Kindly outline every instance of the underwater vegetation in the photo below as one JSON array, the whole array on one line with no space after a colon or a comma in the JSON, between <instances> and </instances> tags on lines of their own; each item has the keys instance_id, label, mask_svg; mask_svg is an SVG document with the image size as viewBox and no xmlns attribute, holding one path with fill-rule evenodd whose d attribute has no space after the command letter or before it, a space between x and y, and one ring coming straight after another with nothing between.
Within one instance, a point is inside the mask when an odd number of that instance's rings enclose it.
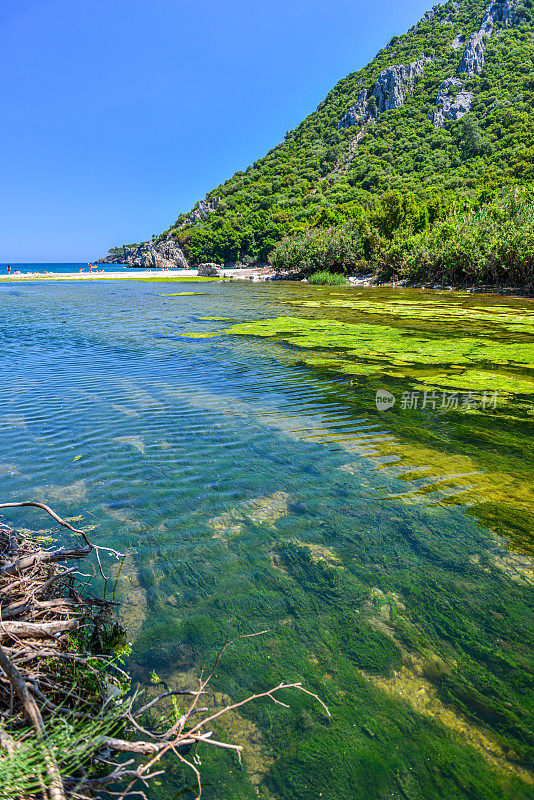
<instances>
[{"instance_id":1,"label":"underwater vegetation","mask_svg":"<svg viewBox=\"0 0 534 800\"><path fill-rule=\"evenodd\" d=\"M226 797L295 800L474 798L533 798L534 634L532 611L532 455L525 446L526 427L531 420L534 317L529 300L407 293L301 288L276 303L277 317L235 324L227 329L226 339L261 342L262 353L292 368L305 369L335 389L335 398L361 426L351 439L336 424L307 432L304 418L293 442L315 442L338 451L338 469L321 492L324 475L310 468L308 491L294 493L284 484L275 492L232 505L180 539L180 557L169 561L161 536L152 551L151 568L142 558L138 568L155 620L141 630L132 655L141 675L153 667L172 687L207 664L221 641L240 632L269 628L265 639L245 641L218 665L214 689L235 699L284 679L301 679L324 699L333 714L331 720L299 698L288 711L265 704L249 708L232 725L234 736L252 737L241 768L226 755L206 753L202 762L208 798ZM404 391L498 393L497 407L398 408L386 414L375 409L375 393L385 387L399 399ZM367 498L366 458L387 491ZM282 459L284 421L269 421ZM184 774L173 767L168 777L178 793ZM354 503L354 482L364 492ZM161 799L171 796L169 785L161 790ZM517 552L507 551L503 535Z\"/></svg>"},{"instance_id":2,"label":"underwater vegetation","mask_svg":"<svg viewBox=\"0 0 534 800\"><path fill-rule=\"evenodd\" d=\"M300 680L328 704L331 719L305 697L281 696L288 709L263 701L233 716L220 733L246 747L242 766L232 753L200 752L205 798L252 800L443 800L529 800L534 797L532 770L534 698L530 476L533 462L528 446L532 393L521 387L530 381L531 300L283 283L203 286L206 296L160 297L168 288L126 281L115 285L35 285L12 305L0 304L3 325L2 374L17 391L0 391L0 451L5 454L2 479L7 496L55 496L68 518L84 516L99 543L128 551L116 589L133 648L127 666L135 682L149 685L154 674L170 688L191 685L228 636L269 630L263 637L238 642L217 666L209 702L222 706L285 680ZM468 392L466 374L479 370L485 375L475 395L510 375L511 391L499 390L496 408L401 408L404 391ZM150 800L194 799L188 772L169 764L164 778L151 789ZM387 389L398 398L388 413L375 408L376 390ZM38 350L43 361L39 380L26 378ZM267 336L254 335L254 323L273 325Z\"/></svg>"},{"instance_id":3,"label":"underwater vegetation","mask_svg":"<svg viewBox=\"0 0 534 800\"><path fill-rule=\"evenodd\" d=\"M529 770L532 765L533 666L528 587L512 582L483 555L484 537L461 523L438 525L442 509L427 510L414 518L413 509L381 509L376 527L368 525L373 507L339 509L335 503L315 501L303 508L287 494L279 493L239 505L209 523L204 534L191 541L191 559L156 560L157 587L148 570L141 570L156 618L138 638L134 651L136 665L154 668L171 687L208 662L220 640L264 625L270 629L266 638L240 643L217 668L215 688L236 699L284 678L302 678L311 690L321 692L333 715L331 720L299 698L288 711L266 704L247 709L243 716L256 726L255 760L264 752L265 764L260 783L253 787L247 772L247 747L243 771L220 755L204 754L203 761L207 797L250 797L257 788L261 796L289 798L385 798L389 797L526 798L534 796ZM431 698L423 712L418 706L418 693L431 687ZM406 695L388 690L388 681L403 683ZM183 777L179 770L173 778L178 788ZM173 605L164 599L174 591Z\"/></svg>"},{"instance_id":4,"label":"underwater vegetation","mask_svg":"<svg viewBox=\"0 0 534 800\"><path fill-rule=\"evenodd\" d=\"M489 525L499 535L507 535L521 552L533 554L532 527L534 504L531 481L534 464L533 448L525 447L525 434L532 424L532 408L534 389L534 304L529 300L494 298L473 300L472 296L403 292L401 297L385 290L382 298L367 299L366 294L350 290L341 293L286 301L291 315L233 325L227 332L233 335L259 337L287 345L284 358L292 357L295 363L304 364L319 375L339 375L338 393L355 411L384 424L400 441L380 443L380 454L401 454L406 463L438 469L444 474L469 474L469 498L462 494L458 502L473 501L472 513ZM377 389L386 389L396 397L396 406L387 414L377 411L374 400ZM415 402L407 399L405 393L419 395ZM423 407L424 392L432 399Z\"/></svg>"}]
</instances>

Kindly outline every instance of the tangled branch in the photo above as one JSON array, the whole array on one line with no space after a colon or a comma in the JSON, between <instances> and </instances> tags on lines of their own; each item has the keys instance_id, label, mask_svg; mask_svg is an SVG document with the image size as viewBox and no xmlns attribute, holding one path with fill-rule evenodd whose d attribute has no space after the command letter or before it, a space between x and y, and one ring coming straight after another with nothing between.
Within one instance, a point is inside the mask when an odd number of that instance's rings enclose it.
<instances>
[{"instance_id":1,"label":"tangled branch","mask_svg":"<svg viewBox=\"0 0 534 800\"><path fill-rule=\"evenodd\" d=\"M278 695L288 689L303 692L318 702L327 716L331 716L323 701L299 682L281 684L215 711L199 705L226 649L240 640L261 636L268 631L244 635L224 642L207 677L201 672L197 689L166 690L140 704L141 694L130 692L130 677L117 665L112 644L123 632L112 614L117 603L91 596L79 583L79 573L63 562L86 559L94 551L102 575L99 551L120 559L122 553L92 544L84 530L74 528L43 503L0 503L0 509L30 507L42 509L59 524L81 535L85 546L73 549L42 549L35 537L0 522L0 798L59 800L91 800L96 793L123 800L135 797L146 799L145 790L151 780L163 772L157 767L164 756L171 754L194 773L199 800L202 789L201 776L196 764L186 757L192 749L202 745L233 751L240 759L243 746L214 738L212 723L229 713L263 697L288 708ZM191 697L186 712L154 730L151 713L160 702L178 695ZM125 752L134 755L131 761L120 760Z\"/></svg>"}]
</instances>

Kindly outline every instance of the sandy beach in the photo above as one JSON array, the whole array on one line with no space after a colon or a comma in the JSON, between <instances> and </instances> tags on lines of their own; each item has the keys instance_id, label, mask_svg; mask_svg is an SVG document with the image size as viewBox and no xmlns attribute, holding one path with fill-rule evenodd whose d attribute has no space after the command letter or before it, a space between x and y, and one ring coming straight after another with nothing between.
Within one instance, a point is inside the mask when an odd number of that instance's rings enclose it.
<instances>
[{"instance_id":1,"label":"sandy beach","mask_svg":"<svg viewBox=\"0 0 534 800\"><path fill-rule=\"evenodd\" d=\"M84 281L99 280L124 280L162 277L169 278L197 278L197 270L192 269L190 270L125 270L114 272L95 271L89 272L89 271L66 273L38 272L16 272L9 275L4 275L0 276L0 280L18 281L31 280L80 280Z\"/></svg>"},{"instance_id":2,"label":"sandy beach","mask_svg":"<svg viewBox=\"0 0 534 800\"><path fill-rule=\"evenodd\" d=\"M58 281L89 281L112 280L166 280L170 279L179 280L211 281L218 280L222 277L238 280L260 280L260 270L256 268L247 268L243 269L222 269L219 276L208 277L198 276L197 269L181 270L164 270L160 269L150 270L139 270L131 269L112 272L94 270L90 273L87 269L81 272L28 272L18 271L7 274L0 275L0 281L11 281L15 282L43 280Z\"/></svg>"}]
</instances>

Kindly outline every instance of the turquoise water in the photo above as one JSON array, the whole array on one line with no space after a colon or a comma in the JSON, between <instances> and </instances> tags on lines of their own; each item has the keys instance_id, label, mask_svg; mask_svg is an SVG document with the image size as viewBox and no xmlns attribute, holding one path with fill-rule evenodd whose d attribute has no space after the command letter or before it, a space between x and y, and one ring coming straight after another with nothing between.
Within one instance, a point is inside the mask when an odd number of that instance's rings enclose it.
<instances>
[{"instance_id":1,"label":"turquoise water","mask_svg":"<svg viewBox=\"0 0 534 800\"><path fill-rule=\"evenodd\" d=\"M135 679L146 685L153 670L171 686L190 685L227 636L270 629L265 637L235 644L216 673L212 701L220 704L285 680L302 680L330 705L331 722L309 698L287 696L290 711L262 702L233 717L219 735L245 742L244 767L229 753L202 753L206 798L415 798L534 797L528 774L532 729L531 586L525 578L526 559L509 564L505 543L472 515L472 503L461 503L463 476L451 482L461 495L457 504L443 504L443 486L424 475L431 494L417 495L418 464L403 459L404 441L396 439L395 416L378 414L372 397L357 392L348 377L310 368L285 344L223 334L195 339L239 322L283 315L286 302L312 290L294 285L130 282L0 285L0 497L4 500L38 499L49 503L61 516L82 517L94 540L130 552L118 589L124 604L122 615L134 648L128 662ZM171 762L164 784L152 788L150 797L172 800L191 779ZM397 455L384 455L378 445L383 436L395 441ZM408 487L415 491L416 503L399 497Z\"/></svg>"},{"instance_id":2,"label":"turquoise water","mask_svg":"<svg viewBox=\"0 0 534 800\"><path fill-rule=\"evenodd\" d=\"M6 262L0 264L0 276L7 275L7 267L11 265L11 275L17 271L24 274L31 273L78 273L81 268L85 273L89 271L87 262L57 263L24 263ZM97 269L109 272L121 271L126 268L126 265L120 264L98 264Z\"/></svg>"}]
</instances>

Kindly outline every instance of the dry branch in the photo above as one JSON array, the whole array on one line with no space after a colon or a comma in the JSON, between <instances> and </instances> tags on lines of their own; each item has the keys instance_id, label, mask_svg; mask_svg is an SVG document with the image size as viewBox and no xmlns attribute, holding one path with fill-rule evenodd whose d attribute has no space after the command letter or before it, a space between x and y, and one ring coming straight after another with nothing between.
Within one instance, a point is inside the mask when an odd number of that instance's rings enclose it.
<instances>
[{"instance_id":1,"label":"dry branch","mask_svg":"<svg viewBox=\"0 0 534 800\"><path fill-rule=\"evenodd\" d=\"M39 624L35 623L19 621L5 622L0 622L0 635L15 638L50 638L54 637L58 634L73 630L78 627L78 620L74 620L47 622Z\"/></svg>"},{"instance_id":2,"label":"dry branch","mask_svg":"<svg viewBox=\"0 0 534 800\"><path fill-rule=\"evenodd\" d=\"M242 745L216 740L207 726L227 713L263 697L287 707L276 695L285 690L300 690L315 699L329 717L325 703L298 683L284 683L211 713L199 704L225 650L239 640L261 635L267 631L237 637L224 643L207 678L201 674L198 689L169 690L139 706L137 694L126 701L125 690L130 684L129 676L106 654L91 651L91 641L101 641L101 632L117 625L112 616L115 603L88 596L74 568L67 569L62 562L86 558L94 552L102 577L99 550L120 558L118 551L93 545L84 531L74 528L44 504L33 502L0 504L0 508L41 508L58 523L83 537L84 546L76 549L41 549L33 536L14 530L0 521L0 719L0 767L3 757L14 763L33 737L40 756L31 775L20 774L7 797L22 800L89 800L102 792L121 800L143 796L149 780L162 773L153 769L166 754L173 754L182 764L192 770L201 796L201 777L197 765L183 756L201 744L241 753ZM152 731L151 713L161 701L177 695L192 696L185 714ZM67 720L73 731L73 743L63 752L52 744L58 720ZM20 790L20 779L33 777L33 789ZM85 635L85 646L73 645L72 634ZM136 761L117 761L125 753L133 753ZM104 788L112 783L124 789L115 792ZM25 728L25 719L31 722L33 734ZM71 764L76 747L79 751L78 760ZM102 775L103 764L108 774Z\"/></svg>"}]
</instances>

